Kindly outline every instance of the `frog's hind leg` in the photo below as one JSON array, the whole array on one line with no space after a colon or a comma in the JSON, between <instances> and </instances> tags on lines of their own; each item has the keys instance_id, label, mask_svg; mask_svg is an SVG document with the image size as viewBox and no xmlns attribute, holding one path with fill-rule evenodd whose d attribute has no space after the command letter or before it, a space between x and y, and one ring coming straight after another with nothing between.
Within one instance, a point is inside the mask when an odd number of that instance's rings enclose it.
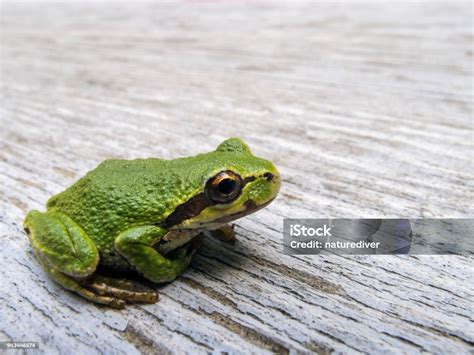
<instances>
[{"instance_id":1,"label":"frog's hind leg","mask_svg":"<svg viewBox=\"0 0 474 355\"><path fill-rule=\"evenodd\" d=\"M31 211L27 216L24 222L24 228L39 262L52 279L64 287L75 292L92 301L118 308L122 308L126 305L123 300L98 294L84 287L80 281L92 275L95 271L99 261L99 253L94 243L90 238L71 218L60 212L49 212L43 213L36 211Z\"/></svg>"}]
</instances>

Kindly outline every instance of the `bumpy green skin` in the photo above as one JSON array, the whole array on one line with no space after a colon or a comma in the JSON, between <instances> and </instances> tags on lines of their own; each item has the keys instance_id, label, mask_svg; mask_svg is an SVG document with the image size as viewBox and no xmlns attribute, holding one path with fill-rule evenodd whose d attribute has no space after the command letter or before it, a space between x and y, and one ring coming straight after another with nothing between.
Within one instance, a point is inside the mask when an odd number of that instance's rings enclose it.
<instances>
[{"instance_id":1,"label":"bumpy green skin","mask_svg":"<svg viewBox=\"0 0 474 355\"><path fill-rule=\"evenodd\" d=\"M272 200L277 194L280 182L278 172L271 162L255 157L240 139L234 138L225 141L214 151L192 157L172 160L148 159L126 160L107 160L91 171L69 188L50 199L47 204L47 212L32 211L27 215L24 225L36 254L46 269L64 274L74 279L90 276L99 263L118 269L132 267L154 281L170 281L183 271L191 259L182 251L177 253L179 260L172 263L150 248L168 232L161 224L179 206L202 192L207 180L221 171L232 170L244 178L253 178L244 188L240 197L231 204L211 206L173 228L186 229L209 227L215 228L214 221L222 217L234 215L245 210L246 202L251 201L253 205L258 207ZM265 173L271 173L275 178L271 182L263 178ZM142 251L142 244L146 244L148 249ZM149 269L146 263L152 264Z\"/></svg>"}]
</instances>

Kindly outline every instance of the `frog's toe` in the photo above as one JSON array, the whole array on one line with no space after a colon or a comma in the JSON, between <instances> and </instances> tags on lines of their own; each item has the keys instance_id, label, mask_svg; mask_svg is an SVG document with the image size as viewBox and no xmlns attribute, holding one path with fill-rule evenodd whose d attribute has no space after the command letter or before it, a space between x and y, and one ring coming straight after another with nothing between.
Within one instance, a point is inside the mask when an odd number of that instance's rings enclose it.
<instances>
[{"instance_id":1,"label":"frog's toe","mask_svg":"<svg viewBox=\"0 0 474 355\"><path fill-rule=\"evenodd\" d=\"M99 275L95 275L92 279L86 281L85 286L86 287L99 295L105 297L113 297L124 301L135 302L155 303L158 301L159 297L157 292L151 289L133 282L129 280L112 278Z\"/></svg>"}]
</instances>

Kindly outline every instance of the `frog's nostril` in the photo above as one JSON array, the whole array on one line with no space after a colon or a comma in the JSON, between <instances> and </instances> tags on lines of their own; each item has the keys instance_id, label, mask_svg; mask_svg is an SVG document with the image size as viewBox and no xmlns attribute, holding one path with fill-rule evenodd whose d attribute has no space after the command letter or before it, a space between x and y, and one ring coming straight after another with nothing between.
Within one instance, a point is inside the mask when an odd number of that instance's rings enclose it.
<instances>
[{"instance_id":1,"label":"frog's nostril","mask_svg":"<svg viewBox=\"0 0 474 355\"><path fill-rule=\"evenodd\" d=\"M272 181L273 177L274 177L272 173L268 172L267 172L263 175L264 177L267 181Z\"/></svg>"}]
</instances>

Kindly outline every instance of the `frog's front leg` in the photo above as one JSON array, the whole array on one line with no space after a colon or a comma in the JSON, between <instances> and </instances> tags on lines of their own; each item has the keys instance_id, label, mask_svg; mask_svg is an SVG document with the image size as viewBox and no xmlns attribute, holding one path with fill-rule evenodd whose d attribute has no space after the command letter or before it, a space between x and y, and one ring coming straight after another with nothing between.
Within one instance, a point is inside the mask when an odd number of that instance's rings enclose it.
<instances>
[{"instance_id":1,"label":"frog's front leg","mask_svg":"<svg viewBox=\"0 0 474 355\"><path fill-rule=\"evenodd\" d=\"M183 272L190 262L197 248L189 248L189 244L182 247L172 252L170 258L165 257L158 252L154 246L169 232L165 229L157 226L142 226L129 229L122 233L116 238L115 243L116 248L121 255L140 273L148 279L154 282L169 282L173 280Z\"/></svg>"}]
</instances>

